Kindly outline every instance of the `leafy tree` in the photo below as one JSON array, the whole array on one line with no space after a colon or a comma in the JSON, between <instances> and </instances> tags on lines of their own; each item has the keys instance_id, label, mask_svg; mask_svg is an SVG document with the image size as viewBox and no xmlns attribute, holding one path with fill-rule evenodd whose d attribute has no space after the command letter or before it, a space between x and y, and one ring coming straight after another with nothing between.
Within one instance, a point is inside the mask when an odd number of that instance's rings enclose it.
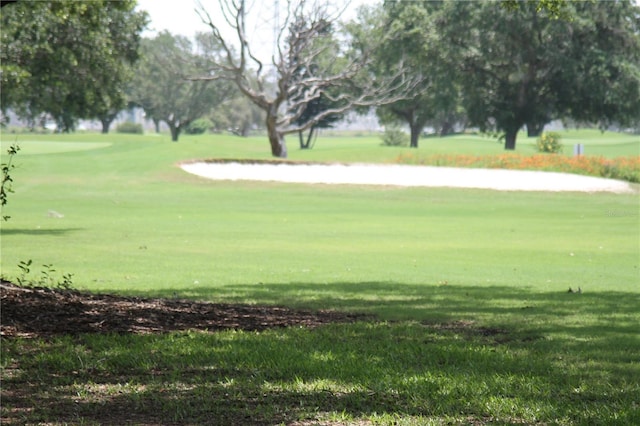
<instances>
[{"instance_id":1,"label":"leafy tree","mask_svg":"<svg viewBox=\"0 0 640 426\"><path fill-rule=\"evenodd\" d=\"M334 44L330 42L331 33L327 31L327 26L335 22L339 13L330 13L327 8L305 0L288 0L284 23L277 35L277 53L272 59L276 91L271 91L266 65L262 59L258 58L250 45L246 27L247 19L247 9L245 0L220 0L220 11L215 20L203 8L199 11L203 21L209 25L212 35L224 49L224 56L211 63L214 76L202 74L201 79L225 79L233 82L244 95L265 112L265 122L272 155L276 157L287 157L287 151L284 136L309 129L327 117L345 112L354 107L384 104L403 97L409 86L405 80L398 78L406 71L401 67L397 67L393 78L377 79L370 75L364 76L371 58L370 51L350 52L346 50L348 43ZM309 103L324 96L333 103L332 107L311 115L302 124L299 120ZM221 23L230 25L235 33L235 41L222 35ZM326 54L328 48L337 47L332 53L335 60L326 66L319 58ZM314 73L301 76L298 70L308 67L312 64L321 65ZM298 27L288 23L305 23L300 31L295 31Z\"/></svg>"},{"instance_id":2,"label":"leafy tree","mask_svg":"<svg viewBox=\"0 0 640 426\"><path fill-rule=\"evenodd\" d=\"M90 2L45 1L32 2L21 1L2 8L0 41L1 79L2 89L0 98L3 112L12 107L21 117L34 121L43 113L50 114L62 131L71 131L79 118L100 118L106 131L111 121L110 117L125 106L125 86L131 75L131 66L138 58L139 35L147 23L146 13L134 11L135 1L131 0L114 1L98 0Z\"/></svg>"},{"instance_id":3,"label":"leafy tree","mask_svg":"<svg viewBox=\"0 0 640 426\"><path fill-rule=\"evenodd\" d=\"M197 38L200 53L195 53L191 42L186 37L173 35L164 30L154 38L142 40L142 57L137 68L131 91L132 101L143 108L148 117L156 121L164 121L170 129L172 141L177 142L181 132L193 121L207 115L215 105L223 102L230 92L226 84L213 81L192 81L185 78L185 74L194 74L200 72L198 68L211 52L203 49L210 49L211 45L204 45L202 36Z\"/></svg>"},{"instance_id":4,"label":"leafy tree","mask_svg":"<svg viewBox=\"0 0 640 426\"><path fill-rule=\"evenodd\" d=\"M377 108L376 112L383 123L392 123L400 121L407 123L410 130L410 146L417 148L420 135L427 124L431 124L438 128L441 135L452 131L455 121L459 119L459 89L456 77L455 59L445 42L439 38L436 29L435 20L438 16L436 12L442 8L443 2L421 2L394 0L386 0L383 6L385 16L377 19L389 21L388 26L379 28L391 35L376 53L378 72L386 72L390 65L404 58L406 63L423 77L420 84L411 97Z\"/></svg>"},{"instance_id":5,"label":"leafy tree","mask_svg":"<svg viewBox=\"0 0 640 426\"><path fill-rule=\"evenodd\" d=\"M340 121L344 116L344 112L327 115L310 126L306 139L304 135L304 130L298 131L299 139L300 149L312 149L318 129L332 128L335 122ZM336 106L337 105L327 97L322 95L321 96L308 102L302 111L299 118L295 121L295 125L303 125L315 117L320 115Z\"/></svg>"},{"instance_id":6,"label":"leafy tree","mask_svg":"<svg viewBox=\"0 0 640 426\"><path fill-rule=\"evenodd\" d=\"M566 8L568 0L528 0L529 4L535 6L537 12L546 11L551 17L558 18L567 18ZM520 6L520 0L502 0L501 5L504 8L508 10L518 10Z\"/></svg>"},{"instance_id":7,"label":"leafy tree","mask_svg":"<svg viewBox=\"0 0 640 426\"><path fill-rule=\"evenodd\" d=\"M264 112L238 91L230 100L217 106L213 111L210 116L217 131L229 131L238 136L245 137L249 136L249 132L253 129L259 128L264 122Z\"/></svg>"},{"instance_id":8,"label":"leafy tree","mask_svg":"<svg viewBox=\"0 0 640 426\"><path fill-rule=\"evenodd\" d=\"M573 13L570 27L571 33L571 44L563 60L562 76L564 81L558 79L555 89L560 95L560 109L570 118L584 122L597 122L603 129L612 124L629 126L637 122L640 115L640 4L633 1L620 0L613 2L572 2ZM567 80L574 84L566 84Z\"/></svg>"},{"instance_id":9,"label":"leafy tree","mask_svg":"<svg viewBox=\"0 0 640 426\"><path fill-rule=\"evenodd\" d=\"M451 44L455 56L461 58L459 66L462 73L463 102L471 122L483 129L494 128L505 133L505 149L515 149L517 132L525 125L535 134L553 119L566 117L605 124L615 121L627 122L640 114L640 24L638 7L631 2L621 0L613 2L567 2L564 7L567 19L558 19L534 2L520 1L516 9L504 9L491 2L448 2L439 20L439 33Z\"/></svg>"},{"instance_id":10,"label":"leafy tree","mask_svg":"<svg viewBox=\"0 0 640 426\"><path fill-rule=\"evenodd\" d=\"M337 91L327 87L330 96L322 94L308 101L301 108L297 103L310 95L309 91L314 89L310 87L302 89L296 98L290 101L298 110L293 109L290 113L297 114L298 118L294 121L295 125L301 126L310 121L314 122L308 129L307 137L305 139L303 128L298 132L299 136L300 149L308 149L312 148L317 129L324 128L331 128L335 122L340 120L344 117L344 113L336 113L325 116L319 120L314 121L314 117L321 116L325 111L341 107L341 102L330 99L338 95ZM332 63L335 59L333 52L338 51L339 47L331 36L333 29L333 25L330 21L319 27L318 33L319 37L311 42L311 48L324 52L314 57L311 61L304 58L306 48L299 51L294 47L293 52L292 62L298 65L293 72L295 82L303 82L310 79L320 77L322 70L330 69ZM309 30L307 23L302 16L297 16L298 20L292 23L289 34L303 33Z\"/></svg>"},{"instance_id":11,"label":"leafy tree","mask_svg":"<svg viewBox=\"0 0 640 426\"><path fill-rule=\"evenodd\" d=\"M17 154L20 149L19 145L11 145L7 150L6 156L8 159L0 165L0 169L2 173L2 176L0 184L0 210L8 203L8 194L13 192L12 184L13 180L11 176L11 171L16 167L12 163L13 157ZM2 215L2 221L8 221L11 217L7 215Z\"/></svg>"}]
</instances>

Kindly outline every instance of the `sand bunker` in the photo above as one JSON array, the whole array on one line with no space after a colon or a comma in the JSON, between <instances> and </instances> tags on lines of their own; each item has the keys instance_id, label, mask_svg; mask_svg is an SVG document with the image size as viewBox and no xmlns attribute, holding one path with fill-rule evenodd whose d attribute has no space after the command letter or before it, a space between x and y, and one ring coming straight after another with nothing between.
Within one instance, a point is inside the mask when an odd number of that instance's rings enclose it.
<instances>
[{"instance_id":1,"label":"sand bunker","mask_svg":"<svg viewBox=\"0 0 640 426\"><path fill-rule=\"evenodd\" d=\"M220 180L274 181L279 182L317 184L385 185L408 187L443 187L488 189L506 191L564 191L625 193L636 192L628 182L609 179L554 172L528 171L495 169L480 169L422 166L369 164L308 164L261 162L235 162L202 161L181 164L181 168L187 172L209 179Z\"/></svg>"}]
</instances>

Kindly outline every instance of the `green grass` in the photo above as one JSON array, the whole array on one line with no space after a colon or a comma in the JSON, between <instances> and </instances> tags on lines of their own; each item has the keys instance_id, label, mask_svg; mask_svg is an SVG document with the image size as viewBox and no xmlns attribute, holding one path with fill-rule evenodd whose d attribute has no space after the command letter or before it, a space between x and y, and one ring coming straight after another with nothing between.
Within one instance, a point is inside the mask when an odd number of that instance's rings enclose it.
<instances>
[{"instance_id":1,"label":"green grass","mask_svg":"<svg viewBox=\"0 0 640 426\"><path fill-rule=\"evenodd\" d=\"M415 150L395 147L378 147L381 149L371 149L380 145L382 141L381 136L371 135L357 138L336 136L321 138L312 151L300 151L295 148L296 138L289 138L289 144L292 158L333 161L338 157L346 161L371 161L382 162L391 161L401 155L414 154L420 156L435 154L450 154L481 155L504 154L503 143L489 137L478 135L456 135L444 137L424 137L419 140L419 148ZM561 132L561 142L564 146L563 155L573 155L573 146L579 143L583 144L585 155L601 155L608 158L613 158L623 156L640 156L640 136L586 129L580 130L569 130ZM522 131L518 136L515 152L523 155L536 154L535 137L529 138Z\"/></svg>"},{"instance_id":2,"label":"green grass","mask_svg":"<svg viewBox=\"0 0 640 426\"><path fill-rule=\"evenodd\" d=\"M330 326L311 331L303 329L272 330L264 332L184 333L159 336L117 336L89 335L56 339L52 342L6 341L4 352L28 354L20 362L21 369L8 382L22 384L33 404L32 421L56 420L77 423L111 415L115 423L142 418L164 424L286 424L306 419L331 420L346 424L366 418L378 424L466 424L473 423L636 424L640 417L633 407L640 391L632 330L627 329L627 344L619 344L623 336L588 327L589 334L571 338L546 335L547 329L535 334L485 329L484 333L462 328L443 329L412 323L388 324L362 324ZM48 394L59 397L54 409L44 409L39 399ZM567 327L566 335L575 335L574 328ZM630 309L630 303L623 302L622 309Z\"/></svg>"},{"instance_id":3,"label":"green grass","mask_svg":"<svg viewBox=\"0 0 640 426\"><path fill-rule=\"evenodd\" d=\"M173 296L221 302L243 302L364 312L378 315L380 322L261 332L181 333L151 336L86 335L47 339L2 339L3 416L20 407L29 409L13 416L15 422L91 424L104 413L124 413L132 424L288 424L314 420L332 424L466 424L470 423L631 424L640 423L640 367L638 363L640 310L640 201L637 194L528 193L469 190L310 185L208 181L186 174L175 166L180 161L201 158L269 158L267 140L214 136L186 137L172 144L167 136L76 135L17 136L24 149L15 159L15 188L5 212L13 218L2 224L2 275L19 276L18 262L33 259L35 265L52 264L60 272L74 273L74 285L80 289L135 295ZM290 156L293 160L391 162L407 149L382 147L377 137L335 137L320 138L312 151L299 151L290 138ZM573 130L564 135L565 142L573 137L604 156L638 155L638 137ZM472 136L421 140L420 153L501 154L502 150L495 141ZM520 138L518 151L534 153L533 143ZM13 135L2 135L2 151L15 140ZM583 294L569 294L566 289L581 286ZM47 216L50 209L65 215L61 218Z\"/></svg>"}]
</instances>

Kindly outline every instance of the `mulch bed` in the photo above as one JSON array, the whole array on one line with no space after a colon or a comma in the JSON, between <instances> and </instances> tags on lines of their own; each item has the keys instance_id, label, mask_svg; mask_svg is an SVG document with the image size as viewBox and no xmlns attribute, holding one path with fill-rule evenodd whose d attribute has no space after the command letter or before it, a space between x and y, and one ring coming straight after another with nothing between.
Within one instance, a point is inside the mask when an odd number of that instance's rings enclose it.
<instances>
[{"instance_id":1,"label":"mulch bed","mask_svg":"<svg viewBox=\"0 0 640 426\"><path fill-rule=\"evenodd\" d=\"M190 330L216 331L230 329L257 331L277 327L313 327L330 323L344 323L371 320L370 316L329 311L307 311L274 306L263 306L239 304L221 304L179 299L129 297L36 287L30 288L20 287L3 280L0 284L0 336L5 337L42 337L66 334L93 333L132 333L143 334Z\"/></svg>"}]
</instances>

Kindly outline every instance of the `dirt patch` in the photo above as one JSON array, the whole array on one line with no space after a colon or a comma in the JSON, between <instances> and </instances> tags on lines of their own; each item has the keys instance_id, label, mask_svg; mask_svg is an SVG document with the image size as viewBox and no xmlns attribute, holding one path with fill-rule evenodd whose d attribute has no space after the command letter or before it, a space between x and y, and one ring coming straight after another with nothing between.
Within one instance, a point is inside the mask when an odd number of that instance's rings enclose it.
<instances>
[{"instance_id":1,"label":"dirt patch","mask_svg":"<svg viewBox=\"0 0 640 426\"><path fill-rule=\"evenodd\" d=\"M285 307L210 303L179 299L171 299L128 297L105 294L95 294L75 291L40 288L23 288L2 280L0 285L1 295L1 306L0 335L4 337L40 337L67 334L92 333L135 333L142 334L189 330L199 330L216 331L230 329L254 331L277 327L305 326L310 327L339 322L344 323L371 320L371 316L330 311L310 311L291 309Z\"/></svg>"}]
</instances>

